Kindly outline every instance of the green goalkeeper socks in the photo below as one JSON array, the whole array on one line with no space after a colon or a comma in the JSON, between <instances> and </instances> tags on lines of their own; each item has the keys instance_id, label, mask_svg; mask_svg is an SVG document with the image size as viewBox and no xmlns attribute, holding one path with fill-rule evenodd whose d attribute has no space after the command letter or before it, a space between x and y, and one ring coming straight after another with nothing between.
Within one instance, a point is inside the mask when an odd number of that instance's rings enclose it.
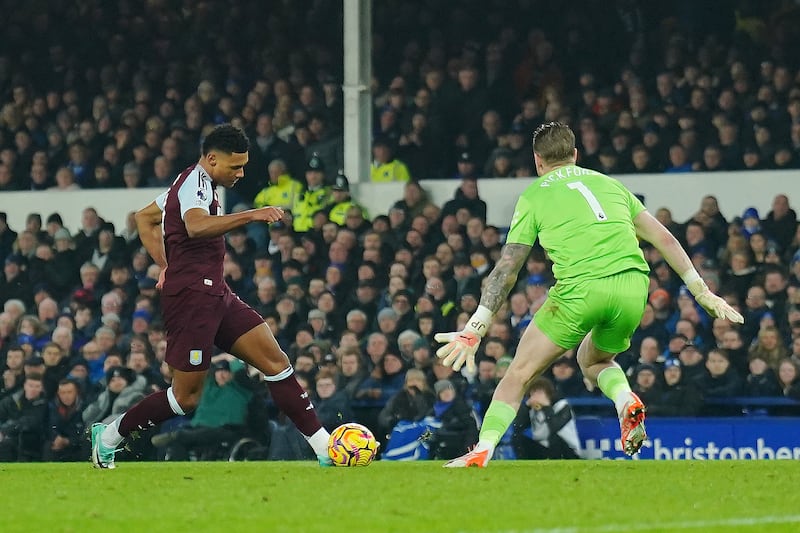
<instances>
[{"instance_id":1,"label":"green goalkeeper socks","mask_svg":"<svg viewBox=\"0 0 800 533\"><path fill-rule=\"evenodd\" d=\"M605 395L614 402L618 413L621 411L625 403L629 398L629 394L631 391L626 375L619 366L615 365L602 370L597 377L598 386Z\"/></svg>"},{"instance_id":2,"label":"green goalkeeper socks","mask_svg":"<svg viewBox=\"0 0 800 533\"><path fill-rule=\"evenodd\" d=\"M492 447L496 446L516 416L517 410L508 404L500 401L492 401L485 415L480 431L479 442L484 443L491 443Z\"/></svg>"}]
</instances>

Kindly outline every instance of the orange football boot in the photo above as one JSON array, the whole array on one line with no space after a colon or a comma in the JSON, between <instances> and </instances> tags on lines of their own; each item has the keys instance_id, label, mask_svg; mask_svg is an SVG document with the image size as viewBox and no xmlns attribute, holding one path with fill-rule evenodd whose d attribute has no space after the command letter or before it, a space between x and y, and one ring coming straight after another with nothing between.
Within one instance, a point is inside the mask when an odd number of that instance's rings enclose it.
<instances>
[{"instance_id":1,"label":"orange football boot","mask_svg":"<svg viewBox=\"0 0 800 533\"><path fill-rule=\"evenodd\" d=\"M646 408L636 393L630 393L631 398L625 406L622 417L620 421L621 433L621 442L623 451L630 456L636 454L640 449L647 437L644 424Z\"/></svg>"}]
</instances>

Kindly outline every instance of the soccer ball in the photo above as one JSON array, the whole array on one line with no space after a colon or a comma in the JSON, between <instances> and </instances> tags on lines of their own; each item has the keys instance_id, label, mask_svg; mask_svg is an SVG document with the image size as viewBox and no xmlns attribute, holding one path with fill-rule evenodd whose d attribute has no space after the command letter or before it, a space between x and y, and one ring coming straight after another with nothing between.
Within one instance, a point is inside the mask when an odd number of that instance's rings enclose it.
<instances>
[{"instance_id":1,"label":"soccer ball","mask_svg":"<svg viewBox=\"0 0 800 533\"><path fill-rule=\"evenodd\" d=\"M344 423L332 431L328 444L328 452L334 466L367 466L372 462L377 453L379 444L371 431L366 427L357 423Z\"/></svg>"}]
</instances>

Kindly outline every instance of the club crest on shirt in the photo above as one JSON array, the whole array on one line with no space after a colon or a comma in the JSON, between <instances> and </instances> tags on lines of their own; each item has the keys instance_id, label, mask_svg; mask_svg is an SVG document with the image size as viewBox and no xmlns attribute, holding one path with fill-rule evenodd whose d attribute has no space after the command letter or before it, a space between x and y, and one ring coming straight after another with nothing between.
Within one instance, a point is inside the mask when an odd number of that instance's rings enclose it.
<instances>
[{"instance_id":1,"label":"club crest on shirt","mask_svg":"<svg viewBox=\"0 0 800 533\"><path fill-rule=\"evenodd\" d=\"M191 365L196 366L202 364L202 350L194 349L189 351L189 361Z\"/></svg>"}]
</instances>

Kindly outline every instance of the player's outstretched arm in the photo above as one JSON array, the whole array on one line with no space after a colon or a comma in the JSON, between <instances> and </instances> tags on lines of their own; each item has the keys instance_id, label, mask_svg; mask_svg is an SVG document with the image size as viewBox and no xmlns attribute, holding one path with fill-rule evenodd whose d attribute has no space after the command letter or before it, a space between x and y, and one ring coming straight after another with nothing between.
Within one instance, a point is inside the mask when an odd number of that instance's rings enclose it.
<instances>
[{"instance_id":1,"label":"player's outstretched arm","mask_svg":"<svg viewBox=\"0 0 800 533\"><path fill-rule=\"evenodd\" d=\"M153 259L162 269L166 268L167 264L161 227L162 221L162 212L157 203L154 201L135 213L135 219L139 235L143 245Z\"/></svg>"},{"instance_id":2,"label":"player's outstretched arm","mask_svg":"<svg viewBox=\"0 0 800 533\"><path fill-rule=\"evenodd\" d=\"M247 223L260 221L270 223L280 221L284 214L282 209L278 207L267 206L265 207L222 216L211 215L203 209L197 208L189 209L183 216L189 238L204 238L221 236L231 230L247 224Z\"/></svg>"},{"instance_id":3,"label":"player's outstretched arm","mask_svg":"<svg viewBox=\"0 0 800 533\"><path fill-rule=\"evenodd\" d=\"M656 219L648 211L643 211L634 218L634 225L638 236L654 245L674 271L680 273L682 279L699 304L714 317L727 319L733 322L743 323L743 317L724 300L711 292L694 267L689 257L675 237Z\"/></svg>"},{"instance_id":4,"label":"player's outstretched arm","mask_svg":"<svg viewBox=\"0 0 800 533\"><path fill-rule=\"evenodd\" d=\"M475 369L474 357L482 338L487 332L491 319L504 302L509 292L516 282L519 271L528 257L531 246L517 243L504 245L500 258L488 278L478 308L469 320L461 332L437 333L433 339L438 342L448 343L437 350L437 356L443 359L443 363L457 371L466 363L469 373L474 373Z\"/></svg>"}]
</instances>

